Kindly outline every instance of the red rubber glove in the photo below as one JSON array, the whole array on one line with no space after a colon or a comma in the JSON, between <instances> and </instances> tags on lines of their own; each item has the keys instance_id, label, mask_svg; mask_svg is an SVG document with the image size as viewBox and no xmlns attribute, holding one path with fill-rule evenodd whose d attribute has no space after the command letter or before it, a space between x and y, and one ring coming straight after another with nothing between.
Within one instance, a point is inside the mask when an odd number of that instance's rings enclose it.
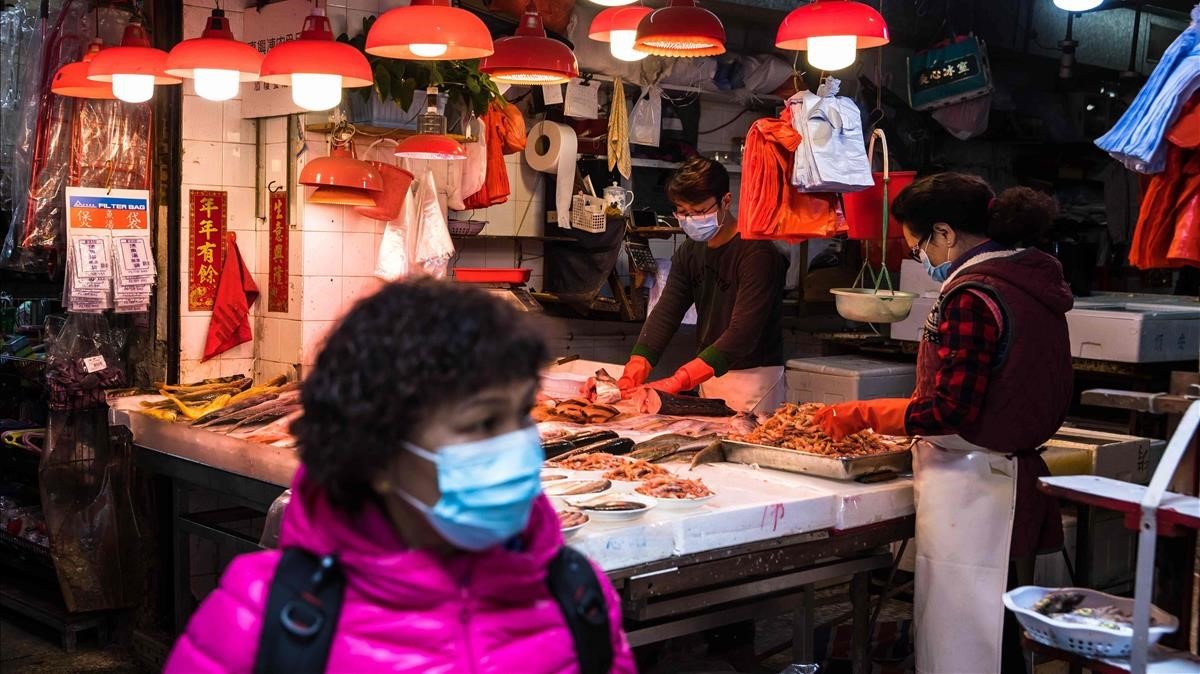
<instances>
[{"instance_id":1,"label":"red rubber glove","mask_svg":"<svg viewBox=\"0 0 1200 674\"><path fill-rule=\"evenodd\" d=\"M672 394L676 394L693 389L701 383L716 376L713 368L700 358L696 358L680 367L673 375L667 378L650 383L647 387L660 391Z\"/></svg>"},{"instance_id":2,"label":"red rubber glove","mask_svg":"<svg viewBox=\"0 0 1200 674\"><path fill-rule=\"evenodd\" d=\"M861 401L851 401L827 406L814 414L813 420L821 429L835 440L840 440L847 436L869 428L882 435L902 436L907 434L905 421L906 413L910 400L902 398L886 398Z\"/></svg>"},{"instance_id":3,"label":"red rubber glove","mask_svg":"<svg viewBox=\"0 0 1200 674\"><path fill-rule=\"evenodd\" d=\"M638 355L632 355L626 365L618 381L618 385L621 391L623 400L628 398L633 391L644 383L652 370L652 366L646 358Z\"/></svg>"}]
</instances>

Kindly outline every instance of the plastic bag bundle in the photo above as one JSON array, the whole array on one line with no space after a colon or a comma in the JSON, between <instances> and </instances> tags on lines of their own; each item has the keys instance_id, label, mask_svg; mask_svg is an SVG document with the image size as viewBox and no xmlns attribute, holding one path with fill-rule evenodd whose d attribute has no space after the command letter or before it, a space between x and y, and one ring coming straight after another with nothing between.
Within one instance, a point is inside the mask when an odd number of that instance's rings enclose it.
<instances>
[{"instance_id":1,"label":"plastic bag bundle","mask_svg":"<svg viewBox=\"0 0 1200 674\"><path fill-rule=\"evenodd\" d=\"M633 144L656 147L660 144L662 124L662 89L654 84L641 91L634 105L629 117L629 142Z\"/></svg>"},{"instance_id":2,"label":"plastic bag bundle","mask_svg":"<svg viewBox=\"0 0 1200 674\"><path fill-rule=\"evenodd\" d=\"M1096 145L1132 170L1142 173L1151 174L1163 171L1166 164L1167 144L1164 137L1193 93L1200 90L1200 4L1191 10L1192 23L1166 50L1148 80L1130 106L1110 131L1095 141Z\"/></svg>"},{"instance_id":3,"label":"plastic bag bundle","mask_svg":"<svg viewBox=\"0 0 1200 674\"><path fill-rule=\"evenodd\" d=\"M801 142L796 151L791 183L802 192L854 192L872 187L874 183L864 141L861 114L856 104L849 98L837 96L841 81L828 77L815 94L808 91L798 93L787 101L793 127L801 137Z\"/></svg>"}]
</instances>

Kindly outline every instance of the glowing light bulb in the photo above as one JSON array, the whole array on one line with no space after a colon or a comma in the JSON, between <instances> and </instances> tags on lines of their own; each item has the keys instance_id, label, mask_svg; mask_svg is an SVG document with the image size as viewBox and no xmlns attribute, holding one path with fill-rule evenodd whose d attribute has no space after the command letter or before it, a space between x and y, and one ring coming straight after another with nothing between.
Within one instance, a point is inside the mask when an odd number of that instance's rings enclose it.
<instances>
[{"instance_id":1,"label":"glowing light bulb","mask_svg":"<svg viewBox=\"0 0 1200 674\"><path fill-rule=\"evenodd\" d=\"M213 101L222 101L234 98L238 93L240 78L238 71L217 69L197 68L194 71L194 85L196 93L203 98Z\"/></svg>"},{"instance_id":2,"label":"glowing light bulb","mask_svg":"<svg viewBox=\"0 0 1200 674\"><path fill-rule=\"evenodd\" d=\"M831 36L809 37L807 41L807 62L815 68L827 71L835 71L843 69L853 64L856 57L856 51L857 37L852 36Z\"/></svg>"},{"instance_id":3,"label":"glowing light bulb","mask_svg":"<svg viewBox=\"0 0 1200 674\"><path fill-rule=\"evenodd\" d=\"M317 74L295 73L292 77L291 87L292 99L295 104L307 110L320 111L331 109L340 103L342 95L342 76L335 74Z\"/></svg>"},{"instance_id":4,"label":"glowing light bulb","mask_svg":"<svg viewBox=\"0 0 1200 674\"><path fill-rule=\"evenodd\" d=\"M1095 8L1102 4L1103 0L1054 0L1054 5L1060 9L1072 12L1078 12L1087 11Z\"/></svg>"},{"instance_id":5,"label":"glowing light bulb","mask_svg":"<svg viewBox=\"0 0 1200 674\"><path fill-rule=\"evenodd\" d=\"M593 4L608 7L624 6L634 4L638 0L591 0Z\"/></svg>"},{"instance_id":6,"label":"glowing light bulb","mask_svg":"<svg viewBox=\"0 0 1200 674\"><path fill-rule=\"evenodd\" d=\"M448 50L448 44L428 43L414 43L409 46L410 51L416 56L426 58L435 58L444 55Z\"/></svg>"},{"instance_id":7,"label":"glowing light bulb","mask_svg":"<svg viewBox=\"0 0 1200 674\"><path fill-rule=\"evenodd\" d=\"M126 102L135 103L145 102L152 97L154 89L154 75L121 74L113 74L112 79L112 92L119 99Z\"/></svg>"},{"instance_id":8,"label":"glowing light bulb","mask_svg":"<svg viewBox=\"0 0 1200 674\"><path fill-rule=\"evenodd\" d=\"M635 30L612 30L609 35L610 39L610 52L613 57L626 62L640 61L650 55L648 53L639 51L634 48L637 31Z\"/></svg>"}]
</instances>

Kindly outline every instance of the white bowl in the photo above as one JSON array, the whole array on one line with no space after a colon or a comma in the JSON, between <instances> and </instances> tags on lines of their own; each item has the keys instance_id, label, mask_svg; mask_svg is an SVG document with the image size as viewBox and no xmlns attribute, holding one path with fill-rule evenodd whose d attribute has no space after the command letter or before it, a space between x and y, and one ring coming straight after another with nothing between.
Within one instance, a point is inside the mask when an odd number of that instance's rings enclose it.
<instances>
[{"instance_id":1,"label":"white bowl","mask_svg":"<svg viewBox=\"0 0 1200 674\"><path fill-rule=\"evenodd\" d=\"M1129 657L1132 644L1132 629L1121 627L1113 629L1092 625L1065 622L1037 612L1032 607L1047 594L1061 590L1081 593L1086 596L1080 607L1117 606L1132 613L1134 600L1083 588L1046 588L1034 586L1024 586L1005 593L1003 599L1005 606L1014 612L1019 622L1034 640L1045 645L1080 654L1090 658ZM1149 627L1148 643L1153 645L1165 634L1178 630L1178 619L1152 605L1151 616L1159 624Z\"/></svg>"},{"instance_id":2,"label":"white bowl","mask_svg":"<svg viewBox=\"0 0 1200 674\"><path fill-rule=\"evenodd\" d=\"M557 509L570 504L566 499L575 497L588 498L607 493L612 490L611 480L606 488L583 494L563 494L558 492L569 489L573 486L588 482L596 482L600 480L584 479L568 479L549 482L543 485L543 491Z\"/></svg>"},{"instance_id":3,"label":"white bowl","mask_svg":"<svg viewBox=\"0 0 1200 674\"><path fill-rule=\"evenodd\" d=\"M561 532L564 537L568 537L572 535L588 524L590 521L590 516L584 513L585 518L584 522L581 523L572 527L561 528Z\"/></svg>"},{"instance_id":4,"label":"white bowl","mask_svg":"<svg viewBox=\"0 0 1200 674\"><path fill-rule=\"evenodd\" d=\"M653 497L657 504L665 510L680 511L684 511L698 508L704 503L714 498L716 494L711 494L707 496L695 498L665 498Z\"/></svg>"},{"instance_id":5,"label":"white bowl","mask_svg":"<svg viewBox=\"0 0 1200 674\"><path fill-rule=\"evenodd\" d=\"M599 497L572 497L569 502L570 505L583 511L594 521L623 522L635 520L643 516L656 505L653 499L635 494L610 494ZM628 501L642 503L645 507L640 509L615 511L595 510L588 507L608 501Z\"/></svg>"},{"instance_id":6,"label":"white bowl","mask_svg":"<svg viewBox=\"0 0 1200 674\"><path fill-rule=\"evenodd\" d=\"M834 288L829 290L835 297L835 305L838 312L842 317L852 321L870 323L893 323L905 320L911 311L916 294L910 292L867 288Z\"/></svg>"}]
</instances>

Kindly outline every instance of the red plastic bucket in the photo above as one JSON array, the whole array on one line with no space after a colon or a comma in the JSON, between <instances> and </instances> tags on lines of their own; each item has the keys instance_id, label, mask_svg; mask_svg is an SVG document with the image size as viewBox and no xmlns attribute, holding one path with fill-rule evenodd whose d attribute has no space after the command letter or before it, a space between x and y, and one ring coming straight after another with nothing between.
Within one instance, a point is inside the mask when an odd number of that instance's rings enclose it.
<instances>
[{"instance_id":1,"label":"red plastic bucket","mask_svg":"<svg viewBox=\"0 0 1200 674\"><path fill-rule=\"evenodd\" d=\"M849 231L847 236L851 239L872 241L878 243L882 241L883 173L874 172L874 186L862 191L844 194L845 215ZM889 199L893 202L901 191L913 182L916 176L916 171L891 171L888 189ZM902 237L900 224L891 216L889 202L888 238Z\"/></svg>"}]
</instances>

